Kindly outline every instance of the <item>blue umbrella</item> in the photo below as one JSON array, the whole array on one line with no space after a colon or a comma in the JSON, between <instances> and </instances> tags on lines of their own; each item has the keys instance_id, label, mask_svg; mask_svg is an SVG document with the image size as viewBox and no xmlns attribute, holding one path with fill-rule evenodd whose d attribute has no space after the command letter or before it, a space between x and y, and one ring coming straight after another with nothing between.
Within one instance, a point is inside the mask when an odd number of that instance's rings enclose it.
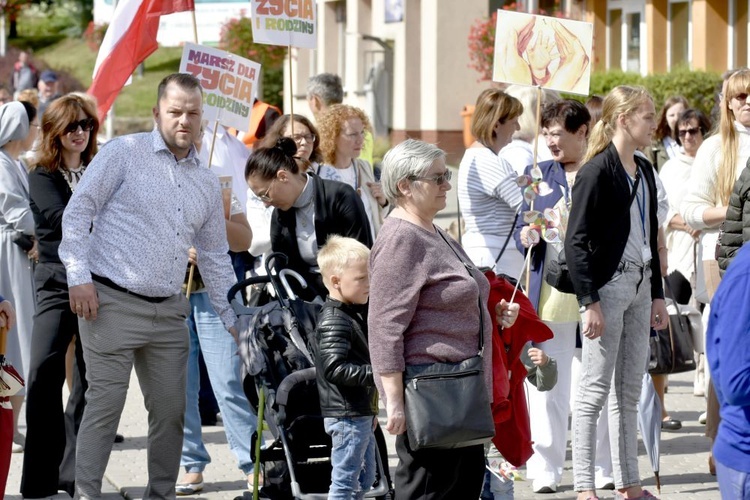
<instances>
[{"instance_id":1,"label":"blue umbrella","mask_svg":"<svg viewBox=\"0 0 750 500\"><path fill-rule=\"evenodd\" d=\"M659 467L660 457L661 417L662 408L661 403L657 395L650 375L646 369L643 378L641 395L638 406L638 422L642 439L650 460L654 472L657 490L660 494L660 486Z\"/></svg>"}]
</instances>

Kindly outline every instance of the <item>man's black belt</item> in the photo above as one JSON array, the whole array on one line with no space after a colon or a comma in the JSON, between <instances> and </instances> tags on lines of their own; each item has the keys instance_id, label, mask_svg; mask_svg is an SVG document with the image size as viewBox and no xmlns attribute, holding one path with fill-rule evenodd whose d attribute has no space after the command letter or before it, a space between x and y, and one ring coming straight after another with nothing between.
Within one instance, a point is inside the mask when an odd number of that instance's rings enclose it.
<instances>
[{"instance_id":1,"label":"man's black belt","mask_svg":"<svg viewBox=\"0 0 750 500\"><path fill-rule=\"evenodd\" d=\"M153 297L147 296L133 292L125 288L118 285L108 278L97 275L92 273L91 275L93 280L117 291L125 293L145 301L152 303L160 303L172 297Z\"/></svg>"}]
</instances>

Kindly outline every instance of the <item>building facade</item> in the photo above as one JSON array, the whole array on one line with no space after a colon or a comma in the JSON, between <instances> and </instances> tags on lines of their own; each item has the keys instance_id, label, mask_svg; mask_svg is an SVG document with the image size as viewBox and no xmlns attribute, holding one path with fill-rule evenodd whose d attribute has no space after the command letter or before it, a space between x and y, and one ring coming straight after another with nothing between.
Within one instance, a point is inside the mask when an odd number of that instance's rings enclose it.
<instances>
[{"instance_id":1,"label":"building facade","mask_svg":"<svg viewBox=\"0 0 750 500\"><path fill-rule=\"evenodd\" d=\"M492 82L478 82L478 73L469 68L468 37L472 23L510 2L499 0L317 0L319 37L317 50L292 49L292 64L285 67L293 74L291 86L288 73L285 79L285 110L311 115L305 99L306 82L309 76L323 71L341 74L346 91L345 102L363 108L373 120L377 136L389 136L393 144L410 137L436 143L449 153L449 162L456 164L463 153L463 108L474 103L478 94ZM560 12L566 17L594 23L594 67L598 72L616 69L641 73L664 72L677 67L723 71L728 68L748 65L748 29L750 0L520 0L512 3L517 10L528 12Z\"/></svg>"}]
</instances>

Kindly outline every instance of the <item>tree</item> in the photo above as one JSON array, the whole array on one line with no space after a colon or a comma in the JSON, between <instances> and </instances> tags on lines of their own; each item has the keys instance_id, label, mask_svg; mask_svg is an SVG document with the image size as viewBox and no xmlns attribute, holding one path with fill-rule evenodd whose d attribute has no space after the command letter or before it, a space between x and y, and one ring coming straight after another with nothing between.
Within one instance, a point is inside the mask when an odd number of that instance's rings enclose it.
<instances>
[{"instance_id":1,"label":"tree","mask_svg":"<svg viewBox=\"0 0 750 500\"><path fill-rule=\"evenodd\" d=\"M2 22L5 23L5 18L9 19L9 29L8 38L13 39L18 37L17 28L17 18L23 6L31 3L31 0L0 0L0 17L2 17Z\"/></svg>"},{"instance_id":2,"label":"tree","mask_svg":"<svg viewBox=\"0 0 750 500\"><path fill-rule=\"evenodd\" d=\"M219 45L224 50L252 60L261 64L262 68L261 78L262 100L278 106L283 104L281 94L283 87L283 65L287 50L287 47L255 43L253 40L251 19L244 16L231 19L222 26Z\"/></svg>"}]
</instances>

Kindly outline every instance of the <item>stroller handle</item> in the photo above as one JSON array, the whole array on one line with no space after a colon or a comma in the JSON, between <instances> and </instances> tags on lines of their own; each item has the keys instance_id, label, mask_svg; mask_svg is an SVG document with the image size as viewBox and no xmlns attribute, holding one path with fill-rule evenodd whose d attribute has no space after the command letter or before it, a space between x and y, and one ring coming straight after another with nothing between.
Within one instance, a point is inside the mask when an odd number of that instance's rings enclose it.
<instances>
[{"instance_id":1,"label":"stroller handle","mask_svg":"<svg viewBox=\"0 0 750 500\"><path fill-rule=\"evenodd\" d=\"M229 290L227 294L227 301L231 304L234 299L235 295L242 289L248 286L258 284L268 283L272 280L267 276L254 276L245 279L233 285Z\"/></svg>"},{"instance_id":2,"label":"stroller handle","mask_svg":"<svg viewBox=\"0 0 750 500\"><path fill-rule=\"evenodd\" d=\"M308 367L292 373L283 379L277 390L276 403L281 407L287 405L289 394L293 387L299 383L311 380L315 380L316 376L316 367Z\"/></svg>"}]
</instances>

